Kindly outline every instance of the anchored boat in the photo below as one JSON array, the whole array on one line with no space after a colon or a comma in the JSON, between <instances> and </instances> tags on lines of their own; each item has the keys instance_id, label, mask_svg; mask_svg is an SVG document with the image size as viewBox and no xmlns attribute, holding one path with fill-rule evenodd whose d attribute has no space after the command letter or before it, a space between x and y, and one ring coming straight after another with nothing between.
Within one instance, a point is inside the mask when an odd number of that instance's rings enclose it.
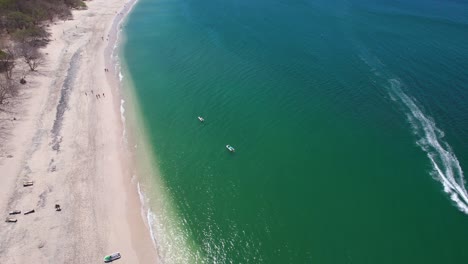
<instances>
[{"instance_id":1,"label":"anchored boat","mask_svg":"<svg viewBox=\"0 0 468 264\"><path fill-rule=\"evenodd\" d=\"M235 148L229 145L226 145L226 148L231 152L235 152Z\"/></svg>"},{"instance_id":2,"label":"anchored boat","mask_svg":"<svg viewBox=\"0 0 468 264\"><path fill-rule=\"evenodd\" d=\"M198 116L199 121L203 123L205 121L203 117Z\"/></svg>"}]
</instances>

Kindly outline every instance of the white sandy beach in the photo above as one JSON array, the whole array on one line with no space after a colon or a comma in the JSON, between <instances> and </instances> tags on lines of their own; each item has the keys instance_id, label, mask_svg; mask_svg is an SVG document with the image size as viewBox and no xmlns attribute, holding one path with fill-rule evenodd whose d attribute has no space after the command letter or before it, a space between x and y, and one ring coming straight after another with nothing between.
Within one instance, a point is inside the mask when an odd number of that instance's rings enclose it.
<instances>
[{"instance_id":1,"label":"white sandy beach","mask_svg":"<svg viewBox=\"0 0 468 264\"><path fill-rule=\"evenodd\" d=\"M132 182L132 163L129 155L126 151L122 135L123 127L120 115L120 97L116 75L108 57L117 31L117 21L122 18L131 4L131 0L94 0L87 2L88 10L73 11L73 20L55 22L50 26L51 42L42 50L46 55L46 64L38 68L38 72L27 75L28 83L22 87L20 96L7 111L0 112L0 211L6 219L10 210L26 211L34 208L36 213L16 215L17 223L0 222L0 263L101 263L104 255L119 251L123 258L115 263L156 263L157 255L146 225L141 215L140 203L135 182ZM34 186L22 187L23 180L34 180ZM60 204L62 211L55 211L54 204Z\"/></svg>"}]
</instances>

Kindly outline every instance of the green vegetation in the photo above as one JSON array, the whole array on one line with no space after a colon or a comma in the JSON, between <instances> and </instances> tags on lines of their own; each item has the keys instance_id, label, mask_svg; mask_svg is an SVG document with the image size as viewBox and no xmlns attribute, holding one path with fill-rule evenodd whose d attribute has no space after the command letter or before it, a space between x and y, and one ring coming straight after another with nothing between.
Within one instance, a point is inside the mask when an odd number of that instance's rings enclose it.
<instances>
[{"instance_id":1,"label":"green vegetation","mask_svg":"<svg viewBox=\"0 0 468 264\"><path fill-rule=\"evenodd\" d=\"M26 73L22 72L20 77L18 77L18 72L14 70L20 58L28 65L31 72L36 70L44 61L43 55L38 48L47 44L49 36L49 34L45 28L47 24L55 19L67 19L71 17L71 9L86 9L86 4L81 0L0 0L0 106L8 99L15 96L18 90L17 77L21 84L25 84Z\"/></svg>"},{"instance_id":2,"label":"green vegetation","mask_svg":"<svg viewBox=\"0 0 468 264\"><path fill-rule=\"evenodd\" d=\"M40 46L44 44L46 44L47 40L49 34L42 28L37 26L33 26L28 28L16 30L11 36L14 41L21 43L29 43L33 46Z\"/></svg>"},{"instance_id":3,"label":"green vegetation","mask_svg":"<svg viewBox=\"0 0 468 264\"><path fill-rule=\"evenodd\" d=\"M43 26L44 22L51 21L55 18L64 19L69 18L71 14L70 9L82 9L86 8L86 4L80 0L4 0L0 0L0 36L10 35L11 36L15 36L16 41L24 41L26 40L37 41L38 38L43 39L47 34Z\"/></svg>"}]
</instances>

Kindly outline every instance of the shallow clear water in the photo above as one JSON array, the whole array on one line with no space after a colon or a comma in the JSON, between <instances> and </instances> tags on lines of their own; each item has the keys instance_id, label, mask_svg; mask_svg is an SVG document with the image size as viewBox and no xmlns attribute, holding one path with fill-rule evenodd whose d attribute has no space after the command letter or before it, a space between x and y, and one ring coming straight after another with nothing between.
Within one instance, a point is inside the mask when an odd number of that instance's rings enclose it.
<instances>
[{"instance_id":1,"label":"shallow clear water","mask_svg":"<svg viewBox=\"0 0 468 264\"><path fill-rule=\"evenodd\" d=\"M173 202L174 221L180 223L183 243L160 244L161 253L168 263L175 263L171 247L190 245L190 262L227 263L463 263L468 257L468 196L465 189L463 169L468 163L468 73L468 4L463 1L372 1L368 0L330 1L164 0L139 0L125 27L127 40L123 54L133 82L164 185ZM235 146L236 153L228 153L225 144ZM204 116L206 123L200 123L196 116ZM164 228L158 232L172 233Z\"/></svg>"}]
</instances>

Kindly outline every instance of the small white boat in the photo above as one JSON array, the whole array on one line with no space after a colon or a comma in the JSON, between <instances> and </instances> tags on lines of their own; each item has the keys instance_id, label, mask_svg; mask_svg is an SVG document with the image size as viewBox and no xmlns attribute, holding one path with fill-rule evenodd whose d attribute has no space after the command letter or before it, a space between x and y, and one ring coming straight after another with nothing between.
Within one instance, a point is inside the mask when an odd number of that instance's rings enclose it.
<instances>
[{"instance_id":1,"label":"small white boat","mask_svg":"<svg viewBox=\"0 0 468 264\"><path fill-rule=\"evenodd\" d=\"M203 123L205 121L203 117L198 116L199 121Z\"/></svg>"},{"instance_id":2,"label":"small white boat","mask_svg":"<svg viewBox=\"0 0 468 264\"><path fill-rule=\"evenodd\" d=\"M235 152L235 151L234 147L230 146L231 145L226 145L226 148L231 152Z\"/></svg>"}]
</instances>

